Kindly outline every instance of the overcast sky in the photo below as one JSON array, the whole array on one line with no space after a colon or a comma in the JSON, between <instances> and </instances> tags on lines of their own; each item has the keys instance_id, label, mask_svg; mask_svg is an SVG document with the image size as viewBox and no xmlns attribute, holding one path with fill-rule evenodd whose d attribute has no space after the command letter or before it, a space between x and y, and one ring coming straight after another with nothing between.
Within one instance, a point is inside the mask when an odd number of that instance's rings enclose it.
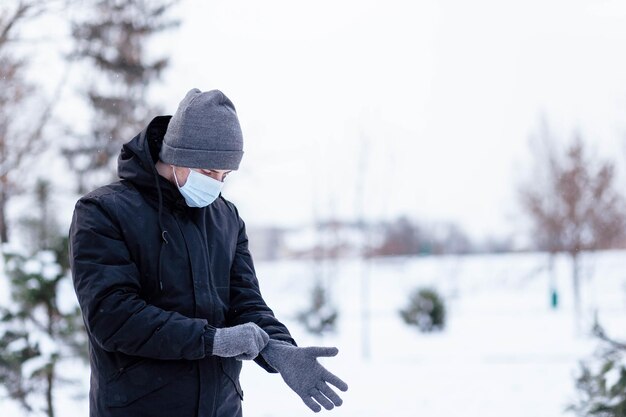
<instances>
[{"instance_id":1,"label":"overcast sky","mask_svg":"<svg viewBox=\"0 0 626 417\"><path fill-rule=\"evenodd\" d=\"M341 1L183 1L174 13L182 19L182 27L155 38L151 53L172 58L162 83L152 88L151 99L172 114L189 88L221 89L236 105L244 135L244 157L239 171L229 176L223 194L237 205L246 223L305 224L314 214L352 218L359 214L359 180L362 184L365 217L390 218L404 214L416 219L456 221L476 236L507 233L519 227L516 182L529 174L528 137L537 127L542 113L557 132L567 136L576 128L605 155L616 157L621 164L626 150L626 54L626 1L531 0Z\"/></svg>"}]
</instances>

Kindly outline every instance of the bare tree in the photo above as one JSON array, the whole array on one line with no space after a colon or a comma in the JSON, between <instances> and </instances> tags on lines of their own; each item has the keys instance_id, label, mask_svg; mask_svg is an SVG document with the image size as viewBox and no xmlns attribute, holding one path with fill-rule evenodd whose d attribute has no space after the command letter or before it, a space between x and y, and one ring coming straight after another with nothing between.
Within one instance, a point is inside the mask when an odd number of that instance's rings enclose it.
<instances>
[{"instance_id":1,"label":"bare tree","mask_svg":"<svg viewBox=\"0 0 626 417\"><path fill-rule=\"evenodd\" d=\"M534 149L537 166L532 179L521 187L520 194L522 207L532 222L532 237L537 247L550 253L568 253L572 262L572 279L576 327L579 331L581 316L580 272L580 260L583 252L612 248L624 239L626 226L626 214L623 198L616 186L614 163L608 160L600 160L590 155L580 135L576 134L563 154L556 151L551 135L544 129L541 139L540 147Z\"/></svg>"},{"instance_id":2,"label":"bare tree","mask_svg":"<svg viewBox=\"0 0 626 417\"><path fill-rule=\"evenodd\" d=\"M8 1L0 3L0 242L7 243L9 236L6 209L10 196L21 191L12 180L12 175L23 163L27 156L37 154L43 147L42 133L52 114L54 100L50 100L47 105L35 112L29 110L28 124L15 115L24 113L27 99L33 92L34 88L25 78L25 71L27 67L27 59L18 57L18 48L21 44L20 29L44 13L53 2L40 0L22 0L20 1Z\"/></svg>"},{"instance_id":3,"label":"bare tree","mask_svg":"<svg viewBox=\"0 0 626 417\"><path fill-rule=\"evenodd\" d=\"M76 141L62 150L72 168L78 175L78 193L83 194L87 189L100 183L116 177L115 162L122 144L139 132L156 109L146 103L146 95L150 84L157 79L168 64L168 58L147 59L146 54L147 41L155 34L178 25L178 21L166 18L166 13L178 0L158 1L132 0L123 1L109 0L88 0L86 14L72 24L72 34L75 41L75 50L67 59L86 61L98 70L99 79L94 80L85 92L87 100L94 112L89 134L73 134Z\"/></svg>"},{"instance_id":4,"label":"bare tree","mask_svg":"<svg viewBox=\"0 0 626 417\"><path fill-rule=\"evenodd\" d=\"M389 256L416 255L424 252L428 252L426 234L425 230L403 214L394 221L384 225L384 237L379 247L372 250L372 254L379 256Z\"/></svg>"}]
</instances>

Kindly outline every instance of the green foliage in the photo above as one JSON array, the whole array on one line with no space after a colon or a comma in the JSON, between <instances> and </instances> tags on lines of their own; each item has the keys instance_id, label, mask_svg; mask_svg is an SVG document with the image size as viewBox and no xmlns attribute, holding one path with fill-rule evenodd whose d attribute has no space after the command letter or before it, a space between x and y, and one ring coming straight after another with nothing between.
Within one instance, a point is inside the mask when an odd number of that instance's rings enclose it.
<instances>
[{"instance_id":1,"label":"green foliage","mask_svg":"<svg viewBox=\"0 0 626 417\"><path fill-rule=\"evenodd\" d=\"M429 288L417 288L411 295L407 306L399 311L400 316L408 325L415 326L422 332L431 332L437 330L442 330L445 326L446 312L444 302L435 289Z\"/></svg>"},{"instance_id":2,"label":"green foliage","mask_svg":"<svg viewBox=\"0 0 626 417\"><path fill-rule=\"evenodd\" d=\"M38 345L32 343L29 339L29 333L22 331L16 331L8 330L0 338L0 385L5 387L9 396L19 402L27 411L32 411L32 408L27 401L27 396L36 389L33 382L29 377L24 375L23 367L26 362L41 355ZM2 316L2 321L5 321L6 316Z\"/></svg>"},{"instance_id":3,"label":"green foliage","mask_svg":"<svg viewBox=\"0 0 626 417\"><path fill-rule=\"evenodd\" d=\"M10 281L12 303L11 308L0 307L0 384L4 386L10 397L18 401L26 410L33 411L32 398L45 394L49 388L48 381L58 379L54 372L57 363L66 358L80 357L87 360L87 339L79 308L77 306L69 311L61 311L58 302L59 288L62 281L68 279L68 269L63 266L66 255L63 246L67 244L66 239L57 239L58 245L50 250L41 250L30 256L3 249L6 274Z\"/></svg>"},{"instance_id":4,"label":"green foliage","mask_svg":"<svg viewBox=\"0 0 626 417\"><path fill-rule=\"evenodd\" d=\"M590 359L579 362L580 370L575 382L579 399L567 406L566 410L574 412L578 417L621 417L626 416L626 360L624 356L626 349L626 344L613 341L606 336L601 326L596 322L593 333L601 339L601 344Z\"/></svg>"},{"instance_id":5,"label":"green foliage","mask_svg":"<svg viewBox=\"0 0 626 417\"><path fill-rule=\"evenodd\" d=\"M338 314L336 308L332 306L325 290L322 284L317 281L311 292L311 306L297 314L297 318L311 334L320 335L336 331L336 321Z\"/></svg>"},{"instance_id":6,"label":"green foliage","mask_svg":"<svg viewBox=\"0 0 626 417\"><path fill-rule=\"evenodd\" d=\"M50 185L45 181L38 181L36 188L36 210L27 212L30 217L21 219L23 224L28 226L29 246L20 252L5 244L1 251L5 277L10 287L11 305L0 307L0 386L4 387L9 397L18 402L28 411L35 411L35 404L41 403L43 397L47 403L45 410L48 416L53 416L52 392L56 384L74 382L62 379L55 366L66 358L88 358L88 344L81 313L77 303L72 306L62 306L59 301L63 287L69 280L68 238L65 233L59 233L50 204Z\"/></svg>"}]
</instances>

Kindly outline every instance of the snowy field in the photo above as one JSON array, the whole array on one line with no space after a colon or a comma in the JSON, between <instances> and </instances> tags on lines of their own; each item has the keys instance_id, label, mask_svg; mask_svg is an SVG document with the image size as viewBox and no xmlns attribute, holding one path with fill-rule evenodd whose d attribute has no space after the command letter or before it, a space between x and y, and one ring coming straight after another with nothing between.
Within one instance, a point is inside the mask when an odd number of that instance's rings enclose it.
<instances>
[{"instance_id":1,"label":"snowy field","mask_svg":"<svg viewBox=\"0 0 626 417\"><path fill-rule=\"evenodd\" d=\"M574 382L579 360L587 358L598 344L587 332L595 308L609 335L619 339L626 337L626 252L606 252L586 258L583 267L583 303L587 327L579 335L574 326L569 260L560 256L556 263L559 308L551 309L545 254L529 254L451 257L393 258L372 261L346 260L315 265L309 261L257 262L256 267L264 297L277 316L286 324L300 346L322 345L339 347L339 356L319 360L349 385L349 391L340 394L345 404L330 411L323 409L319 414L331 413L336 416L446 417L460 415L467 417L553 417L574 415L563 411L567 403L575 398ZM252 361L245 361L240 380L244 391L244 417L290 417L314 415L284 383L279 375L267 373ZM448 318L446 330L437 334L422 334L404 324L396 311L406 303L409 292L418 285L433 285L445 296ZM340 311L337 335L318 338L308 335L295 319L295 314L309 303L309 292L315 272L322 275L325 282L331 282L332 299ZM60 416L88 416L86 399L76 401L69 398L78 388L72 387L59 392L56 400ZM365 354L361 314L364 277L369 282L368 291L370 304L369 355ZM68 374L79 374L86 393L89 371L76 362L66 367ZM21 416L21 411L4 400L0 407L0 416Z\"/></svg>"}]
</instances>

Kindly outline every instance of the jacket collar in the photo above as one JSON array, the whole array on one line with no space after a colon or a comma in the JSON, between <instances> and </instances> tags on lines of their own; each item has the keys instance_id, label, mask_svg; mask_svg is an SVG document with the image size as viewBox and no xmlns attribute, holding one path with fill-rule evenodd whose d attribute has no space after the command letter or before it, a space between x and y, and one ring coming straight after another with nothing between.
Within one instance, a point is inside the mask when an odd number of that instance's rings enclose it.
<instances>
[{"instance_id":1,"label":"jacket collar","mask_svg":"<svg viewBox=\"0 0 626 417\"><path fill-rule=\"evenodd\" d=\"M158 205L158 196L157 183L160 188L164 206L177 211L185 211L188 207L183 197L176 186L158 173L155 166L163 142L163 138L172 115L156 116L139 134L128 142L124 144L118 157L118 176L122 179L129 181L148 199Z\"/></svg>"}]
</instances>

